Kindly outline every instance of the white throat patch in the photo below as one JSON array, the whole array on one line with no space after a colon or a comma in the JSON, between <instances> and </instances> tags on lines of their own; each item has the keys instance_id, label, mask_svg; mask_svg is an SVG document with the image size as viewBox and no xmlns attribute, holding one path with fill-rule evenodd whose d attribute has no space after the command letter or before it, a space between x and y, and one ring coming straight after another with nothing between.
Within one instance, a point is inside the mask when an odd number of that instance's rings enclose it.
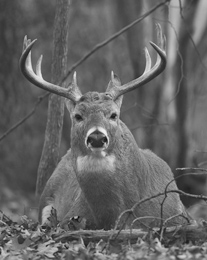
<instances>
[{"instance_id":1,"label":"white throat patch","mask_svg":"<svg viewBox=\"0 0 207 260\"><path fill-rule=\"evenodd\" d=\"M77 168L78 172L98 172L107 171L114 172L115 170L115 157L114 155L110 155L103 157L96 157L89 155L85 156L79 156L77 159Z\"/></svg>"}]
</instances>

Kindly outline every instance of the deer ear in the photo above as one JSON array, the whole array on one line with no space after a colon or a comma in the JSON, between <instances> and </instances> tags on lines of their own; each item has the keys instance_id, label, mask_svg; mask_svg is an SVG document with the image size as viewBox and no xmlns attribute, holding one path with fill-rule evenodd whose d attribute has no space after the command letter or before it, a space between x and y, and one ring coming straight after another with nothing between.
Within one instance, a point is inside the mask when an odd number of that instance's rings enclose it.
<instances>
[{"instance_id":1,"label":"deer ear","mask_svg":"<svg viewBox=\"0 0 207 260\"><path fill-rule=\"evenodd\" d=\"M118 76L116 74L115 75L113 71L111 71L111 79L108 85L106 92L110 92L115 86L115 88L121 86L121 82ZM120 108L122 104L123 96L122 94L121 96L120 96L115 100L114 101L118 106Z\"/></svg>"},{"instance_id":2,"label":"deer ear","mask_svg":"<svg viewBox=\"0 0 207 260\"><path fill-rule=\"evenodd\" d=\"M75 103L74 102L70 100L65 98L65 104L70 114L71 114L75 107Z\"/></svg>"}]
</instances>

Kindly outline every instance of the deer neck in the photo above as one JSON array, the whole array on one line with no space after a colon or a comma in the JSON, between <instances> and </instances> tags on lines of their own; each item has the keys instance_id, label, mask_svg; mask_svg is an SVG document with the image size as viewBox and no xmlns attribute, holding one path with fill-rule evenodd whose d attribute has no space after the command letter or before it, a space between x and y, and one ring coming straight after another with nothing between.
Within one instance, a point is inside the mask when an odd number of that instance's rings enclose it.
<instances>
[{"instance_id":1,"label":"deer neck","mask_svg":"<svg viewBox=\"0 0 207 260\"><path fill-rule=\"evenodd\" d=\"M77 178L84 195L88 203L97 226L97 228L101 228L108 229L112 228L119 213L122 201L120 201L119 191L117 189L115 173L116 171L116 159L115 155L108 155L104 157L98 157L91 155L87 155L85 156L78 156L76 160L77 170Z\"/></svg>"}]
</instances>

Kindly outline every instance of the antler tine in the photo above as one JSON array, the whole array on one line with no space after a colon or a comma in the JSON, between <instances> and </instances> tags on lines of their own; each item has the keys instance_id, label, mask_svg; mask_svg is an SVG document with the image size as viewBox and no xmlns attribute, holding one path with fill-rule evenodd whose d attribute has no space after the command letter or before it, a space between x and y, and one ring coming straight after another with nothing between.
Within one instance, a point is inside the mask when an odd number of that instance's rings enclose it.
<instances>
[{"instance_id":1,"label":"antler tine","mask_svg":"<svg viewBox=\"0 0 207 260\"><path fill-rule=\"evenodd\" d=\"M158 23L157 27L157 31L158 41L160 47L155 44L156 43L150 42L150 43L157 53L157 59L155 64L151 69L151 59L148 51L146 47L145 50L146 64L145 68L144 73L138 78L119 87L116 86L110 90L110 94L111 94L114 100L116 100L119 96L124 94L137 88L145 84L153 79L157 76L165 69L166 65L166 61L165 42L165 38L162 32L161 26Z\"/></svg>"},{"instance_id":2,"label":"antler tine","mask_svg":"<svg viewBox=\"0 0 207 260\"><path fill-rule=\"evenodd\" d=\"M43 79L41 69L43 55L41 55L38 60L36 66L36 72L37 76L41 78L42 79Z\"/></svg>"},{"instance_id":3,"label":"antler tine","mask_svg":"<svg viewBox=\"0 0 207 260\"><path fill-rule=\"evenodd\" d=\"M23 52L20 58L20 68L23 74L30 82L39 87L43 89L56 94L64 97L71 100L76 103L80 98L81 96L78 91L75 91L74 86L70 87L66 89L54 84L48 82L43 79L41 71L42 56L42 54L38 60L36 67L36 75L34 71L33 71L31 59L31 50L36 40L32 41L25 36L23 46Z\"/></svg>"},{"instance_id":4,"label":"antler tine","mask_svg":"<svg viewBox=\"0 0 207 260\"><path fill-rule=\"evenodd\" d=\"M73 76L72 84L75 84L73 85L77 86L77 75L76 71L74 71Z\"/></svg>"},{"instance_id":5,"label":"antler tine","mask_svg":"<svg viewBox=\"0 0 207 260\"><path fill-rule=\"evenodd\" d=\"M145 46L145 52L146 64L145 69L143 74L147 73L151 68L151 58L147 48Z\"/></svg>"},{"instance_id":6,"label":"antler tine","mask_svg":"<svg viewBox=\"0 0 207 260\"><path fill-rule=\"evenodd\" d=\"M151 46L157 51L157 58L155 66L156 67L158 66L160 62L162 62L161 56L162 57L164 51L165 57L166 60L166 55L165 51L166 45L165 47L166 43L166 39L165 35L162 34L162 29L160 24L158 23L156 24L157 34L158 44L160 47L160 49L157 49L158 46L152 42L150 42ZM160 50L161 48L162 52L160 54Z\"/></svg>"}]
</instances>

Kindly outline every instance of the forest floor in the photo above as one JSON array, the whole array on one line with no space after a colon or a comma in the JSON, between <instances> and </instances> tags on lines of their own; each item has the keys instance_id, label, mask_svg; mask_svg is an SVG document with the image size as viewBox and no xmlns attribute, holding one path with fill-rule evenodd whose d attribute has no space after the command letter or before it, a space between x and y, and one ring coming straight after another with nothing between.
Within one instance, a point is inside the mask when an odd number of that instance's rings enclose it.
<instances>
[{"instance_id":1,"label":"forest floor","mask_svg":"<svg viewBox=\"0 0 207 260\"><path fill-rule=\"evenodd\" d=\"M22 259L26 260L33 259L102 259L127 259L131 260L136 259L207 259L207 222L203 220L194 221L184 226L168 228L155 228L145 231L136 229L130 230L111 230L107 231L101 230L94 231L86 230L66 231L62 229L53 220L53 227L44 226L40 226L36 219L37 209L29 210L24 211L30 213L30 217L13 213L21 205L15 204L18 203L14 201L7 204L14 207L7 211L0 210L0 260L13 259ZM199 204L193 210L197 212L197 216L204 215L204 206ZM8 212L9 216L4 213Z\"/></svg>"}]
</instances>

